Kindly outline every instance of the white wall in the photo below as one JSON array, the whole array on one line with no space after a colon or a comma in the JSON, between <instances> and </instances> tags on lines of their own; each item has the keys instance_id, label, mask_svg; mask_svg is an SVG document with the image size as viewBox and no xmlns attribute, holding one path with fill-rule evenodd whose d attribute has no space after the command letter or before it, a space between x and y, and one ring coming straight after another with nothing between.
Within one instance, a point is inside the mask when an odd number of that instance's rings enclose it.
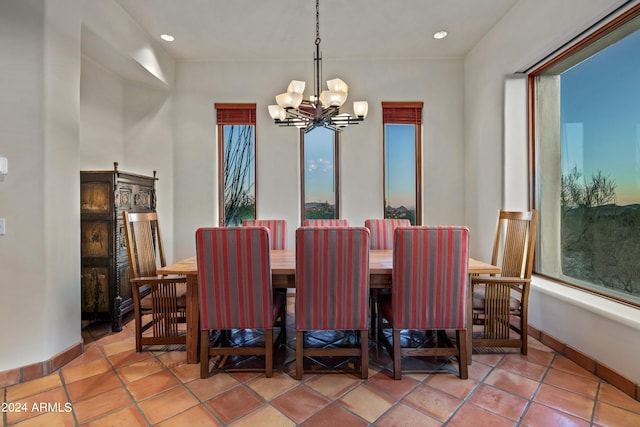
<instances>
[{"instance_id":1,"label":"white wall","mask_svg":"<svg viewBox=\"0 0 640 427\"><path fill-rule=\"evenodd\" d=\"M268 115L267 106L274 103L274 96L284 90L291 79L306 80L309 87L312 77L312 58L303 62L185 62L177 64L175 116L175 254L177 258L195 255L194 234L198 227L218 224L216 126L214 104L218 102L255 102L257 106L257 153L258 217L287 219L289 234L288 245L293 248L293 232L300 223L299 134L295 129L275 126ZM349 101L364 99L369 102L369 116L364 122L343 131L340 144L341 166L341 216L349 220L352 225L363 225L365 219L383 216L382 185L382 101L424 101L423 120L424 219L428 224L459 224L464 222L464 179L462 59L382 60L348 60L332 61L326 53L323 60L324 75L338 75L350 85Z\"/></svg>"},{"instance_id":2,"label":"white wall","mask_svg":"<svg viewBox=\"0 0 640 427\"><path fill-rule=\"evenodd\" d=\"M163 179L158 186L159 210L166 212L171 232L173 194L171 86L173 79L173 60L153 43L143 31L113 1L79 0L0 1L0 156L9 158L10 174L0 178L0 218L6 218L6 236L0 236L0 316L0 340L6 344L0 353L0 372L52 359L56 355L81 343L80 294L80 255L79 170L84 169L111 169L114 161L119 161L121 169L150 175L155 168Z\"/></svg>"},{"instance_id":3,"label":"white wall","mask_svg":"<svg viewBox=\"0 0 640 427\"><path fill-rule=\"evenodd\" d=\"M169 90L150 87L139 83L127 81L124 85L124 170L151 176L153 171L157 171L156 192L157 209L160 221L166 259L170 262L174 260L173 251L173 200L174 196L173 123L173 99Z\"/></svg>"},{"instance_id":4,"label":"white wall","mask_svg":"<svg viewBox=\"0 0 640 427\"><path fill-rule=\"evenodd\" d=\"M81 73L80 100L81 104L80 121L80 164L82 170L108 170L113 168L113 162L118 162L122 164L124 155L123 106L124 98L123 79L112 71L105 68L85 54L82 58L81 65Z\"/></svg>"},{"instance_id":5,"label":"white wall","mask_svg":"<svg viewBox=\"0 0 640 427\"><path fill-rule=\"evenodd\" d=\"M496 211L503 206L515 209L526 209L526 200L521 193L528 171L522 168L502 167L513 162L520 164L527 148L523 143L518 150L513 139L505 140L503 118L525 113L521 110L505 112L503 106L505 78L510 74L527 69L623 3L625 1L577 0L520 0L489 34L482 39L465 59L465 110L467 190L466 195L466 219L479 238L472 242L472 255L488 260ZM640 372L635 356L640 350L640 324L628 319L637 318L637 310L613 303L534 277L530 301L530 324L592 357L633 381L640 382ZM509 128L510 133L518 139L521 134ZM518 182L505 185L502 179ZM609 350L613 348L625 348L623 352ZM512 174L502 177L503 169ZM510 157L502 158L504 152Z\"/></svg>"},{"instance_id":6,"label":"white wall","mask_svg":"<svg viewBox=\"0 0 640 427\"><path fill-rule=\"evenodd\" d=\"M41 0L30 0L17 2L0 2L0 68L0 155L9 158L10 174L0 179L0 217L6 218L6 235L0 237L0 299L2 306L0 313L0 340L5 344L0 355L0 371L45 360L81 342L79 280L80 256L79 209L72 208L79 205L78 155L79 147L80 15L71 0L56 1L56 5Z\"/></svg>"}]
</instances>

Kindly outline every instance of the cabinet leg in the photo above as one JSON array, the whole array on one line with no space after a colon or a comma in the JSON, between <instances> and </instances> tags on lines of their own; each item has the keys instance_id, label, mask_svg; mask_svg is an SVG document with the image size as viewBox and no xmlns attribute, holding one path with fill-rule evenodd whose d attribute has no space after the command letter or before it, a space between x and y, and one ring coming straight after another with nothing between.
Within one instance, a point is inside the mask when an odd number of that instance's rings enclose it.
<instances>
[{"instance_id":1,"label":"cabinet leg","mask_svg":"<svg viewBox=\"0 0 640 427\"><path fill-rule=\"evenodd\" d=\"M112 325L112 332L118 332L122 331L122 312L121 307L122 299L120 296L115 298Z\"/></svg>"}]
</instances>

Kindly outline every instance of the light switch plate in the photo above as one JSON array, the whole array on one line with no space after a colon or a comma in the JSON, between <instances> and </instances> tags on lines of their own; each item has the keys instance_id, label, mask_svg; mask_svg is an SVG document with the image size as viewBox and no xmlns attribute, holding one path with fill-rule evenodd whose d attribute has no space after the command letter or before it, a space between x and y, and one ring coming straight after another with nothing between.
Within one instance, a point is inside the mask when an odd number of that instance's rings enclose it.
<instances>
[{"instance_id":1,"label":"light switch plate","mask_svg":"<svg viewBox=\"0 0 640 427\"><path fill-rule=\"evenodd\" d=\"M5 235L5 218L0 218L0 235Z\"/></svg>"},{"instance_id":2,"label":"light switch plate","mask_svg":"<svg viewBox=\"0 0 640 427\"><path fill-rule=\"evenodd\" d=\"M0 157L0 175L8 174L8 159L5 157Z\"/></svg>"}]
</instances>

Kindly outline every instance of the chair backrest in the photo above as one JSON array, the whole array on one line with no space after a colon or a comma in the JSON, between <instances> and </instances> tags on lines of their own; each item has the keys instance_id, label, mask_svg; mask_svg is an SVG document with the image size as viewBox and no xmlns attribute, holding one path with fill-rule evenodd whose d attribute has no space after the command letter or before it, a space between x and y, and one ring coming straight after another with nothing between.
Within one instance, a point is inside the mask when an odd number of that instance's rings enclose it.
<instances>
[{"instance_id":1,"label":"chair backrest","mask_svg":"<svg viewBox=\"0 0 640 427\"><path fill-rule=\"evenodd\" d=\"M296 330L328 329L339 330L343 329L364 330L368 328L369 270L369 231L363 227L301 227L296 230Z\"/></svg>"},{"instance_id":2,"label":"chair backrest","mask_svg":"<svg viewBox=\"0 0 640 427\"><path fill-rule=\"evenodd\" d=\"M243 226L261 226L266 227L270 230L270 235L271 249L280 250L286 249L286 220L263 220L258 219L254 220L243 220Z\"/></svg>"},{"instance_id":3,"label":"chair backrest","mask_svg":"<svg viewBox=\"0 0 640 427\"><path fill-rule=\"evenodd\" d=\"M501 276L508 277L531 278L536 237L537 223L537 210L519 212L499 210L491 263L501 267Z\"/></svg>"},{"instance_id":4,"label":"chair backrest","mask_svg":"<svg viewBox=\"0 0 640 427\"><path fill-rule=\"evenodd\" d=\"M213 228L201 228L196 231L196 246L201 329L218 330L233 329L268 328L271 324L273 302L269 239L269 230L265 227L229 227Z\"/></svg>"},{"instance_id":5,"label":"chair backrest","mask_svg":"<svg viewBox=\"0 0 640 427\"><path fill-rule=\"evenodd\" d=\"M403 329L456 329L466 327L466 309L468 278L469 241L469 230L462 226L413 226L396 228L394 236L392 283L392 308L394 320L394 328Z\"/></svg>"},{"instance_id":6,"label":"chair backrest","mask_svg":"<svg viewBox=\"0 0 640 427\"><path fill-rule=\"evenodd\" d=\"M393 249L394 230L398 227L406 227L411 225L409 219L367 219L365 222L365 227L369 229L371 233L371 249Z\"/></svg>"},{"instance_id":7,"label":"chair backrest","mask_svg":"<svg viewBox=\"0 0 640 427\"><path fill-rule=\"evenodd\" d=\"M304 221L304 226L323 227L348 227L349 225L348 220L344 219L309 219Z\"/></svg>"},{"instance_id":8,"label":"chair backrest","mask_svg":"<svg viewBox=\"0 0 640 427\"><path fill-rule=\"evenodd\" d=\"M157 213L130 213L125 211L123 214L126 244L129 261L129 272L130 278L149 277L157 275L156 270L166 265L159 225Z\"/></svg>"}]
</instances>

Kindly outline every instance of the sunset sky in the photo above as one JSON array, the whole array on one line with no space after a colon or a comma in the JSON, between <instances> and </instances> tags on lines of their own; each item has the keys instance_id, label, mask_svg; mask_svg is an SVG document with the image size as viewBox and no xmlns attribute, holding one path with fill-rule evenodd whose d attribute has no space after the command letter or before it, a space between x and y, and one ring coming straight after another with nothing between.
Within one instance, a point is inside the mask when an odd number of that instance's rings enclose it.
<instances>
[{"instance_id":1,"label":"sunset sky","mask_svg":"<svg viewBox=\"0 0 640 427\"><path fill-rule=\"evenodd\" d=\"M616 182L616 201L618 205L624 205L640 203L640 31L636 31L629 36L564 72L561 77L562 168L564 173L575 165L580 169L587 180L599 170Z\"/></svg>"}]
</instances>

